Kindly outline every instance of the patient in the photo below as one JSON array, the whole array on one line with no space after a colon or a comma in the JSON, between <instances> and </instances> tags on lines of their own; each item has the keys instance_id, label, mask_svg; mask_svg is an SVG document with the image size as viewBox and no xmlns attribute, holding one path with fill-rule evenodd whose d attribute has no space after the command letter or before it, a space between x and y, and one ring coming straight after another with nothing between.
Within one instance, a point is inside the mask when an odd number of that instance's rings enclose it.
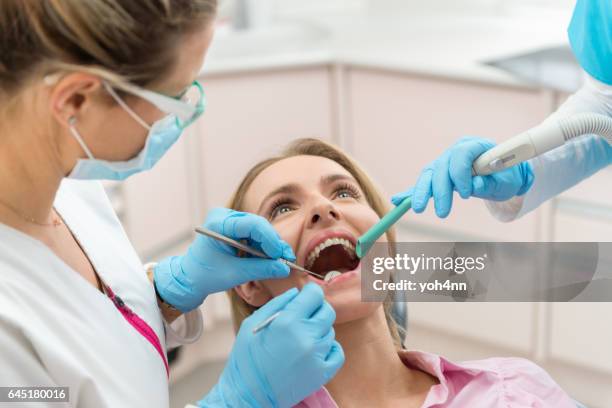
<instances>
[{"instance_id":1,"label":"patient","mask_svg":"<svg viewBox=\"0 0 612 408\"><path fill-rule=\"evenodd\" d=\"M293 246L298 264L323 275L330 270L337 270L343 273L328 283L297 271L292 271L288 278L249 282L229 291L235 327L239 327L241 321L272 298L295 286L299 288L311 281L321 285L327 299L336 312L335 333L345 352L346 362L335 377L323 388L297 405L310 408L339 407L534 407L575 408L575 404L547 373L530 361L517 358L498 358L460 363L453 363L440 356L420 351L406 351L401 344L397 326L391 317L389 303L362 302L360 294L360 264L354 252L355 241L387 211L385 203L365 173L345 154L337 148L316 139L303 139L292 143L280 156L263 161L249 171L230 202L230 208L259 214L269 220L284 240ZM384 239L394 243L394 233L390 230Z\"/></svg>"}]
</instances>

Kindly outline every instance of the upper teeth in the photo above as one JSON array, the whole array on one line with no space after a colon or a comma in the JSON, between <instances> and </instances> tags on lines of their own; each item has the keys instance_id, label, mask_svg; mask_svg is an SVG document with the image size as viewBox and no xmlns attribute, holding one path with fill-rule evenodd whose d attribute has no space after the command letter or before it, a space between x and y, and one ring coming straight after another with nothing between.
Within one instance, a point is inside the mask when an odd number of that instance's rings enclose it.
<instances>
[{"instance_id":1,"label":"upper teeth","mask_svg":"<svg viewBox=\"0 0 612 408\"><path fill-rule=\"evenodd\" d=\"M336 245L342 245L352 256L355 252L355 248L353 244L349 240L342 238L329 238L318 245L308 254L306 264L307 268L311 267L319 256L321 251L331 246Z\"/></svg>"}]
</instances>

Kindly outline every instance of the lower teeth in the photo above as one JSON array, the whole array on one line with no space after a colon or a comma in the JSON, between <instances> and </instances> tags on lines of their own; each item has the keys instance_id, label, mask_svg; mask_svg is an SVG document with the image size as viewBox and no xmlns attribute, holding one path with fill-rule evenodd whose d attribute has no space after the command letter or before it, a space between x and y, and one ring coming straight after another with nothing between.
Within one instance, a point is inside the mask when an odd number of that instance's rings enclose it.
<instances>
[{"instance_id":1,"label":"lower teeth","mask_svg":"<svg viewBox=\"0 0 612 408\"><path fill-rule=\"evenodd\" d=\"M337 271L334 270L327 273L324 278L325 282L328 282L337 277L341 275L341 272Z\"/></svg>"}]
</instances>

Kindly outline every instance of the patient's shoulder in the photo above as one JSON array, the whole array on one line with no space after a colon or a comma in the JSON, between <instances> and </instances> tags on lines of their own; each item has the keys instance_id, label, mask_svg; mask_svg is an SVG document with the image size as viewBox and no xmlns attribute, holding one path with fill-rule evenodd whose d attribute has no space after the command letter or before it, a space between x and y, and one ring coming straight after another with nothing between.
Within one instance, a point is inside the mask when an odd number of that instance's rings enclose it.
<instances>
[{"instance_id":1,"label":"patient's shoulder","mask_svg":"<svg viewBox=\"0 0 612 408\"><path fill-rule=\"evenodd\" d=\"M552 378L546 371L536 364L524 358L500 357L461 362L453 362L441 356L429 353L411 352L401 352L400 356L404 362L428 372L438 377L439 383L438 395L445 395L448 399L445 406L454 407L451 400L462 401L468 396L473 395L478 396L478 401L473 401L476 406L496 406L495 403L504 402L511 407L524 407L528 406L561 408L566 407L576 408L574 404L567 394Z\"/></svg>"},{"instance_id":2,"label":"patient's shoulder","mask_svg":"<svg viewBox=\"0 0 612 408\"><path fill-rule=\"evenodd\" d=\"M576 408L576 404L570 397L556 382L547 371L535 363L527 359L521 358L496 358L495 360L499 367L499 373L505 382L511 384L513 388L526 394L531 396L535 401L544 401L551 406Z\"/></svg>"},{"instance_id":3,"label":"patient's shoulder","mask_svg":"<svg viewBox=\"0 0 612 408\"><path fill-rule=\"evenodd\" d=\"M527 386L537 384L549 386L553 385L558 386L546 371L535 363L525 358L509 357L496 357L480 360L466 361L458 364L466 369L492 373L501 380L524 384Z\"/></svg>"}]
</instances>

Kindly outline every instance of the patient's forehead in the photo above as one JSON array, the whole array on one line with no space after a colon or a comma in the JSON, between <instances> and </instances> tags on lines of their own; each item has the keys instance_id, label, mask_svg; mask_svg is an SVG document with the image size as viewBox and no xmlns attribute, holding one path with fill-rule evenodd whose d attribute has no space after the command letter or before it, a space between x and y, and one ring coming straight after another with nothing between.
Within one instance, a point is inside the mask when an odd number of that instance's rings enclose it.
<instances>
[{"instance_id":1,"label":"patient's forehead","mask_svg":"<svg viewBox=\"0 0 612 408\"><path fill-rule=\"evenodd\" d=\"M247 191L245 198L245 210L251 212L256 212L261 203L268 194L282 186L288 184L297 184L307 190L315 189L319 190L321 178L330 175L342 174L354 178L346 169L336 162L327 158L316 156L301 155L283 159L271 165L262 171L255 179Z\"/></svg>"}]
</instances>

